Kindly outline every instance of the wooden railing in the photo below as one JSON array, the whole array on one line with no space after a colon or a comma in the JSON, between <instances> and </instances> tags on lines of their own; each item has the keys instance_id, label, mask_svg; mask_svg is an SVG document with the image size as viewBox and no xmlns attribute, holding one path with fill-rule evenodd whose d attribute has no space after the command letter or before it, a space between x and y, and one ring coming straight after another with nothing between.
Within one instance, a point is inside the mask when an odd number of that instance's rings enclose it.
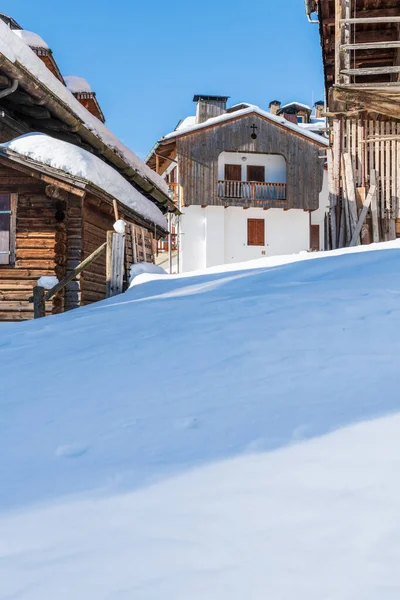
<instances>
[{"instance_id":1,"label":"wooden railing","mask_svg":"<svg viewBox=\"0 0 400 600\"><path fill-rule=\"evenodd\" d=\"M218 183L218 196L222 198L242 199L251 200L286 200L286 183L254 182L232 181L224 180L220 180Z\"/></svg>"},{"instance_id":2,"label":"wooden railing","mask_svg":"<svg viewBox=\"0 0 400 600\"><path fill-rule=\"evenodd\" d=\"M169 182L167 185L169 186L173 201L176 202L178 201L178 186L179 184L175 182Z\"/></svg>"}]
</instances>

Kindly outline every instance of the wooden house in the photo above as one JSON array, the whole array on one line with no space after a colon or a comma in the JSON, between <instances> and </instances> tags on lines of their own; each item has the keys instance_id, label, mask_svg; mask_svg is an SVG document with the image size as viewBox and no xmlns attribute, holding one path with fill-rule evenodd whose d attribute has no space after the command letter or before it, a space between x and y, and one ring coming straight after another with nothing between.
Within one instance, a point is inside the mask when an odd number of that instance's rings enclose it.
<instances>
[{"instance_id":1,"label":"wooden house","mask_svg":"<svg viewBox=\"0 0 400 600\"><path fill-rule=\"evenodd\" d=\"M331 149L329 153L330 233L329 243L332 248L394 239L400 235L400 108L400 5L398 0L306 0L306 7L309 20L319 25L323 57L330 132Z\"/></svg>"},{"instance_id":2,"label":"wooden house","mask_svg":"<svg viewBox=\"0 0 400 600\"><path fill-rule=\"evenodd\" d=\"M90 111L66 86L63 78L58 76L31 46L32 38L17 33L22 30L11 18L0 17L0 308L0 320L19 320L33 318L33 306L29 301L33 288L41 276L52 275L59 279L72 272L79 263L106 241L107 231L111 230L117 216L126 222L125 286L129 273L131 263L153 260L153 240L167 236L167 224L164 215L168 210L178 211L169 196L168 186L129 149L121 143L105 125L95 110ZM106 296L106 255L102 255L45 306L48 315L100 300Z\"/></svg>"},{"instance_id":3,"label":"wooden house","mask_svg":"<svg viewBox=\"0 0 400 600\"><path fill-rule=\"evenodd\" d=\"M159 140L147 158L147 163L169 183L182 214L177 225L178 252L177 269L185 271L227 263L238 262L264 256L324 249L324 217L328 201L324 180L324 153L328 143L324 136L275 114L246 103L227 108L227 97L198 95L193 98L196 103L196 116L181 121L175 131Z\"/></svg>"}]
</instances>

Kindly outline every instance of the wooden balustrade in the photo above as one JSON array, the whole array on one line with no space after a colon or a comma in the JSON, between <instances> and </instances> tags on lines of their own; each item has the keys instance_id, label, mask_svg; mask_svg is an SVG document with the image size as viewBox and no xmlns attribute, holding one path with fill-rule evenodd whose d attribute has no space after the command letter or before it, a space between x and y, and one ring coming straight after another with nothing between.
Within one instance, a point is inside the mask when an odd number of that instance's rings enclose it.
<instances>
[{"instance_id":1,"label":"wooden balustrade","mask_svg":"<svg viewBox=\"0 0 400 600\"><path fill-rule=\"evenodd\" d=\"M218 183L218 196L222 198L253 200L286 200L286 183L252 182L221 180Z\"/></svg>"}]
</instances>

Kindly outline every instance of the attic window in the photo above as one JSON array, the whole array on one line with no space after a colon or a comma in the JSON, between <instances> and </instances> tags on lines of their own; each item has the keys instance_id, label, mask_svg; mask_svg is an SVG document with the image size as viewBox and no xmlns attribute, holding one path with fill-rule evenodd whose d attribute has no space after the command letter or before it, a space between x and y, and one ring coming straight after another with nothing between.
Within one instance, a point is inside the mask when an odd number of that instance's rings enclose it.
<instances>
[{"instance_id":1,"label":"attic window","mask_svg":"<svg viewBox=\"0 0 400 600\"><path fill-rule=\"evenodd\" d=\"M302 116L298 115L297 118L297 122L300 123L304 123L304 116Z\"/></svg>"}]
</instances>

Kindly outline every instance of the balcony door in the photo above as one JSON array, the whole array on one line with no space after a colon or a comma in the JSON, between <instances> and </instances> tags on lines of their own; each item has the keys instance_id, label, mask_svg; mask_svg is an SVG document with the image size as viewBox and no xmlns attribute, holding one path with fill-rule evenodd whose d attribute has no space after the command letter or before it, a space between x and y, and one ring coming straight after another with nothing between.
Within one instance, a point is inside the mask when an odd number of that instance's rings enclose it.
<instances>
[{"instance_id":1,"label":"balcony door","mask_svg":"<svg viewBox=\"0 0 400 600\"><path fill-rule=\"evenodd\" d=\"M242 178L241 171L241 165L233 164L225 164L224 169L224 196L228 198L241 198L241 182Z\"/></svg>"}]
</instances>

